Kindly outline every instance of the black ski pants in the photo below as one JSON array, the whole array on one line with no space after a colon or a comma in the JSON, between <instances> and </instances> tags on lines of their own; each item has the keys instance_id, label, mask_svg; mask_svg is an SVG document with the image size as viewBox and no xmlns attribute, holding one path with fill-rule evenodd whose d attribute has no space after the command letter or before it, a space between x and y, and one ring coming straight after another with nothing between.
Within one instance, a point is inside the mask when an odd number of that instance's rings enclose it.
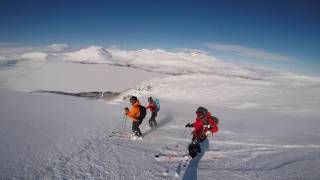
<instances>
[{"instance_id":1,"label":"black ski pants","mask_svg":"<svg viewBox=\"0 0 320 180\"><path fill-rule=\"evenodd\" d=\"M139 127L141 125L142 121L143 120L139 120L137 121L133 121L132 124L132 130L136 135L141 136L142 135Z\"/></svg>"},{"instance_id":2,"label":"black ski pants","mask_svg":"<svg viewBox=\"0 0 320 180\"><path fill-rule=\"evenodd\" d=\"M154 125L158 125L157 124L156 120L157 114L156 110L155 112L151 112L151 117L149 119L149 124L154 123Z\"/></svg>"}]
</instances>

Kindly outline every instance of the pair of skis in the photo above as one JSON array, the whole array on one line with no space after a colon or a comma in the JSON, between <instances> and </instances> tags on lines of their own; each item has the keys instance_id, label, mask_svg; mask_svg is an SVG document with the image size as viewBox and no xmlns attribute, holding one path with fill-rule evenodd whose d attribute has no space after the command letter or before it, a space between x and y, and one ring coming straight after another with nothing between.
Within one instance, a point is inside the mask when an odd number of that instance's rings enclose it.
<instances>
[{"instance_id":1,"label":"pair of skis","mask_svg":"<svg viewBox=\"0 0 320 180\"><path fill-rule=\"evenodd\" d=\"M165 162L178 162L178 164L175 169L174 174L176 177L180 177L181 176L181 172L186 168L189 163L189 162L191 159L191 158L188 153L176 152L177 153L169 152L165 153L165 152L163 153L158 153L154 155L154 159L155 157L156 161ZM166 169L163 175L167 176L170 171L169 169Z\"/></svg>"},{"instance_id":2,"label":"pair of skis","mask_svg":"<svg viewBox=\"0 0 320 180\"><path fill-rule=\"evenodd\" d=\"M181 161L190 159L189 158L189 154L187 153L160 153L160 152L154 155L154 157L158 160L168 160L177 161L181 160ZM141 140L144 138L140 137L139 138L130 133L121 132L115 131L113 131L109 136L109 137L114 138L126 139L137 140L135 139ZM170 150L173 151L177 151L175 150Z\"/></svg>"},{"instance_id":3,"label":"pair of skis","mask_svg":"<svg viewBox=\"0 0 320 180\"><path fill-rule=\"evenodd\" d=\"M162 153L158 153L154 155L154 158L159 161L180 161L183 167L187 167L186 166L191 158L188 153L184 154L172 154Z\"/></svg>"},{"instance_id":4,"label":"pair of skis","mask_svg":"<svg viewBox=\"0 0 320 180\"><path fill-rule=\"evenodd\" d=\"M160 153L160 152L154 155L154 157L158 159L156 160L186 160L190 157L188 153L180 153L182 152L176 153ZM131 133L122 132L114 131L109 135L109 137L114 138L126 139L137 140L137 139L142 141L143 137L137 137ZM168 150L177 152L177 150L175 149L168 149L168 147L165 148Z\"/></svg>"},{"instance_id":5,"label":"pair of skis","mask_svg":"<svg viewBox=\"0 0 320 180\"><path fill-rule=\"evenodd\" d=\"M172 148L165 146L163 150L168 152L160 152L153 155L154 159L159 162L178 162L178 166L176 168L175 172L175 176L180 177L181 172L183 168L187 167L188 164L191 159L192 159L189 154L185 152L181 152L181 150L177 149L177 146L173 148ZM109 137L114 138L124 139L133 140L142 140L142 138L138 138L134 137L134 135L130 133L120 132L112 132L109 136ZM169 172L168 168L163 174L168 174Z\"/></svg>"}]
</instances>

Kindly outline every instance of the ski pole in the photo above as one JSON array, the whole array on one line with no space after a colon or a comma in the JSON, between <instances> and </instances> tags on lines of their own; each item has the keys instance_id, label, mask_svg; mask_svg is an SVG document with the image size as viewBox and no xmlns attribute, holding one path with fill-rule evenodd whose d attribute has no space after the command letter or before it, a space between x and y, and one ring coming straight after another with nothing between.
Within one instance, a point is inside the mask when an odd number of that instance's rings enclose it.
<instances>
[{"instance_id":1,"label":"ski pole","mask_svg":"<svg viewBox=\"0 0 320 180\"><path fill-rule=\"evenodd\" d=\"M182 138L186 137L185 136L187 131L187 127L186 127L183 134ZM176 144L176 149L178 147L182 140L182 139Z\"/></svg>"},{"instance_id":2,"label":"ski pole","mask_svg":"<svg viewBox=\"0 0 320 180\"><path fill-rule=\"evenodd\" d=\"M185 137L187 130L187 126L184 131L183 138Z\"/></svg>"},{"instance_id":3,"label":"ski pole","mask_svg":"<svg viewBox=\"0 0 320 180\"><path fill-rule=\"evenodd\" d=\"M125 133L126 131L126 126L127 116L125 114L123 118L124 119L122 128Z\"/></svg>"}]
</instances>

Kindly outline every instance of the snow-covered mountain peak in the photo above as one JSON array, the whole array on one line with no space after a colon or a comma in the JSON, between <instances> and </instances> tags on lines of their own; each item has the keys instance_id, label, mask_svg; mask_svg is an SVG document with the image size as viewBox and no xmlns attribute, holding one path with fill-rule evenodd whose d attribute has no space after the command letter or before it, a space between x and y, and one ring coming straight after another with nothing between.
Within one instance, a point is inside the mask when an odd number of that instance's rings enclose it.
<instances>
[{"instance_id":1,"label":"snow-covered mountain peak","mask_svg":"<svg viewBox=\"0 0 320 180\"><path fill-rule=\"evenodd\" d=\"M90 46L90 47L71 52L59 54L58 57L59 57L63 60L72 61L72 62L91 63L112 63L111 61L112 55L105 49L101 47L97 46Z\"/></svg>"}]
</instances>

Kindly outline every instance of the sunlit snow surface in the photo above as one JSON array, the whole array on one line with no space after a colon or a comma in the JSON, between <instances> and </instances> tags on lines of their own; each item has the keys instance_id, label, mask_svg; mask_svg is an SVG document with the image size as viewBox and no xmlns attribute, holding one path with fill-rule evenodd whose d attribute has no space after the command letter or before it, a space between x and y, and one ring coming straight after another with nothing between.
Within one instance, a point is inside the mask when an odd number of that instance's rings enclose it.
<instances>
[{"instance_id":1,"label":"sunlit snow surface","mask_svg":"<svg viewBox=\"0 0 320 180\"><path fill-rule=\"evenodd\" d=\"M320 179L320 153L320 118L319 77L305 76L282 71L229 64L201 52L170 52L163 50L144 50L130 51L118 49L106 49L94 46L74 51L62 51L66 46L53 50L24 51L15 53L0 54L0 109L1 114L0 147L0 178L53 179L202 179ZM194 121L194 111L199 106L205 106L221 120L220 131L211 137L203 155L189 162L188 167L181 167L180 161L158 161L152 156L156 153L170 151L184 152L191 138L190 131L183 128L186 123ZM157 129L150 129L147 122L150 115L148 114L141 127L144 137L143 141L138 141L110 138L109 134L113 131L130 131L130 121L123 118L122 109L130 104L124 99L129 95L137 95L145 105L147 97L151 95L160 99L161 105ZM28 93L36 90L40 90L73 92L106 91L121 92L120 96L112 101L94 100L50 94Z\"/></svg>"}]
</instances>

